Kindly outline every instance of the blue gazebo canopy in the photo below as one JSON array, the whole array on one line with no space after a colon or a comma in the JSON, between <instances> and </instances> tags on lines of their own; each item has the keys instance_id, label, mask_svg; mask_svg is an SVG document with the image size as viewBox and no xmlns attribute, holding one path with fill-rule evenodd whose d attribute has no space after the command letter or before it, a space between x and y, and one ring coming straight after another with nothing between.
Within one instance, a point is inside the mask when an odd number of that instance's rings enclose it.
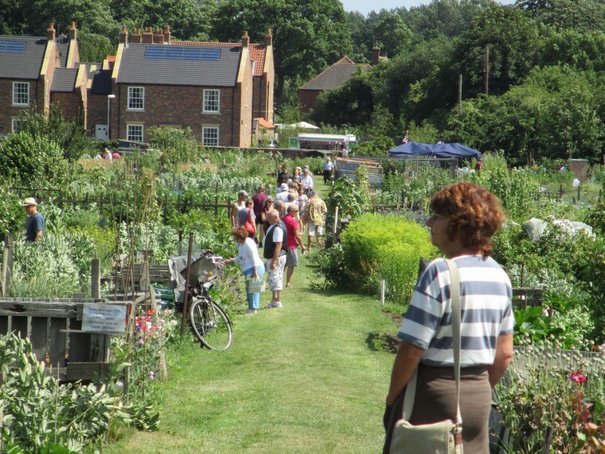
<instances>
[{"instance_id":1,"label":"blue gazebo canopy","mask_svg":"<svg viewBox=\"0 0 605 454\"><path fill-rule=\"evenodd\" d=\"M481 159L481 152L478 151L464 145L458 143L438 144L428 144L411 141L393 148L389 150L389 155L393 157L399 157L430 156L434 156L440 158L472 158Z\"/></svg>"}]
</instances>

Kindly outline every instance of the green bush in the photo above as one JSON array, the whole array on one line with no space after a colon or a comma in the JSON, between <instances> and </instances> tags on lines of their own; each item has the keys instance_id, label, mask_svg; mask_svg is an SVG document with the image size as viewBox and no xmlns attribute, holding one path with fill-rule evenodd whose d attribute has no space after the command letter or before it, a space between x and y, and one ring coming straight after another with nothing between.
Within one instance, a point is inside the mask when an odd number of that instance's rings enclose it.
<instances>
[{"instance_id":1,"label":"green bush","mask_svg":"<svg viewBox=\"0 0 605 454\"><path fill-rule=\"evenodd\" d=\"M370 292L377 292L379 280L385 279L387 285L386 298L401 305L407 303L417 279L419 258L434 258L438 253L431 243L427 231L422 227L414 222L392 215L365 214L356 219L341 235L341 240L347 272L350 277L348 281L354 288Z\"/></svg>"},{"instance_id":2,"label":"green bush","mask_svg":"<svg viewBox=\"0 0 605 454\"><path fill-rule=\"evenodd\" d=\"M63 151L57 142L44 136L36 136L24 131L10 134L0 143L0 176L7 178L13 178L26 184L42 187L49 182L54 182L66 174L67 162L63 157Z\"/></svg>"}]
</instances>

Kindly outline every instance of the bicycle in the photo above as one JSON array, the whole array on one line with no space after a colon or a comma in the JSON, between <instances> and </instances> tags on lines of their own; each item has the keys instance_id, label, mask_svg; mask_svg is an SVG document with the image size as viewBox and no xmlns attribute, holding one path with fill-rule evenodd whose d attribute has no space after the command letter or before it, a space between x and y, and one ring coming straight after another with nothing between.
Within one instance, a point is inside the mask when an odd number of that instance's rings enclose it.
<instances>
[{"instance_id":1,"label":"bicycle","mask_svg":"<svg viewBox=\"0 0 605 454\"><path fill-rule=\"evenodd\" d=\"M210 289L214 286L214 281L218 275L218 271L222 265L223 258L214 254L210 251L203 251L200 257L191 263L191 267L189 288L190 304L188 311L189 323L194 334L204 347L215 350L226 350L231 346L233 336L232 325L225 311L218 302L214 301L209 294ZM185 292L184 285L186 269L186 257L183 262L183 257L172 257L169 261L170 270L177 284L177 291Z\"/></svg>"}]
</instances>

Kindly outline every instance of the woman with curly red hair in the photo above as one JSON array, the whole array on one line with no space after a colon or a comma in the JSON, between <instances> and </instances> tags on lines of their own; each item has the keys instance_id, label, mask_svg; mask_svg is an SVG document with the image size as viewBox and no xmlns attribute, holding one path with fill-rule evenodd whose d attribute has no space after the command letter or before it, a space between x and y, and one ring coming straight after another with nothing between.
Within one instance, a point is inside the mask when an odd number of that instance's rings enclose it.
<instances>
[{"instance_id":1,"label":"woman with curly red hair","mask_svg":"<svg viewBox=\"0 0 605 454\"><path fill-rule=\"evenodd\" d=\"M441 250L447 258L455 261L460 274L461 340L461 379L460 402L464 454L485 454L489 452L488 424L491 403L491 388L495 386L512 360L513 339L512 289L509 278L497 262L490 257L492 249L491 237L501 227L504 217L498 198L484 188L471 183L464 182L450 185L434 195L430 204L432 214L427 222L433 244ZM384 419L386 434L383 453L389 453L393 426L401 417L405 387L417 368L417 385L411 420L411 424L425 424L447 419L456 420L456 409L451 307L450 274L445 259L432 260L420 277L398 333L401 343L393 366Z\"/></svg>"}]
</instances>

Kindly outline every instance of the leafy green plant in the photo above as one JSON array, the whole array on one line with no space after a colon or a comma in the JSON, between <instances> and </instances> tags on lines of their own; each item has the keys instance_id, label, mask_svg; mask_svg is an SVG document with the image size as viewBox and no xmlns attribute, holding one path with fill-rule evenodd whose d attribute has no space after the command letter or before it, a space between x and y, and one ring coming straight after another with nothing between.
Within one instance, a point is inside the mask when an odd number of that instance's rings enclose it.
<instances>
[{"instance_id":1,"label":"leafy green plant","mask_svg":"<svg viewBox=\"0 0 605 454\"><path fill-rule=\"evenodd\" d=\"M35 181L38 186L42 187L50 182L61 181L66 174L67 162L63 157L63 151L60 145L50 137L34 135L26 131L21 131L8 135L0 144L0 175L4 178L11 178L28 183Z\"/></svg>"},{"instance_id":2,"label":"leafy green plant","mask_svg":"<svg viewBox=\"0 0 605 454\"><path fill-rule=\"evenodd\" d=\"M118 420L127 423L130 419L119 399L108 394L104 386L67 384L60 386L57 380L45 372L43 363L38 362L28 341L10 333L0 337L0 369L2 376L0 383L0 402L3 407L2 431L0 435L8 452L16 452L20 449L26 452L81 452L84 448L100 443L113 422Z\"/></svg>"},{"instance_id":3,"label":"leafy green plant","mask_svg":"<svg viewBox=\"0 0 605 454\"><path fill-rule=\"evenodd\" d=\"M582 352L578 350L561 350L562 345L555 340L550 339L537 343L531 342L527 337L523 337L521 350L517 351L514 361L503 380L496 388L498 408L505 426L510 429L510 439L501 441L509 452L527 454L540 451L544 448L547 432L553 431L549 452L558 453L601 452L604 443L605 405L604 383L605 359L602 348L598 347L592 352Z\"/></svg>"},{"instance_id":4,"label":"leafy green plant","mask_svg":"<svg viewBox=\"0 0 605 454\"><path fill-rule=\"evenodd\" d=\"M375 293L378 289L378 282L383 279L387 281L387 298L400 304L406 304L416 283L420 257L431 258L436 256L436 252L425 229L414 222L392 215L364 214L351 223L341 234L341 240L344 253L344 260L349 278L349 285L354 288Z\"/></svg>"}]
</instances>

